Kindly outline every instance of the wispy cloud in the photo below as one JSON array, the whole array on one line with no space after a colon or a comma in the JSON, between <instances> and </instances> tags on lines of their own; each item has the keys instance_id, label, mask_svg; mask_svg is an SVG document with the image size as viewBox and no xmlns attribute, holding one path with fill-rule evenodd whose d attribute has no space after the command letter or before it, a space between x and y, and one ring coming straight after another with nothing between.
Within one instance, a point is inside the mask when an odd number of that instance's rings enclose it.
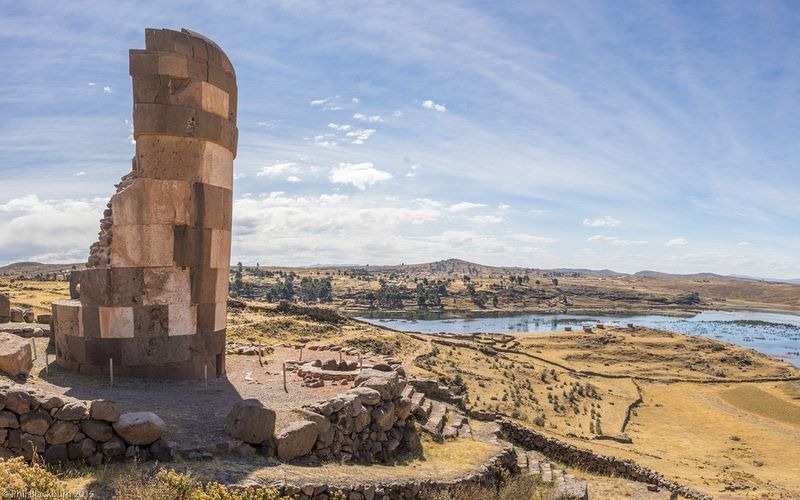
<instances>
[{"instance_id":1,"label":"wispy cloud","mask_svg":"<svg viewBox=\"0 0 800 500\"><path fill-rule=\"evenodd\" d=\"M461 212L467 210L478 208L486 207L487 205L483 203L479 203L467 202L466 201L450 205L447 210L451 212Z\"/></svg>"},{"instance_id":2,"label":"wispy cloud","mask_svg":"<svg viewBox=\"0 0 800 500\"><path fill-rule=\"evenodd\" d=\"M366 122L375 123L383 122L382 116L378 115L374 115L368 116L364 114L360 113L353 114L353 118L357 120Z\"/></svg>"},{"instance_id":3,"label":"wispy cloud","mask_svg":"<svg viewBox=\"0 0 800 500\"><path fill-rule=\"evenodd\" d=\"M674 238L676 239L671 239L666 242L667 247L668 246L684 246L689 244L688 240L684 238Z\"/></svg>"}]
</instances>

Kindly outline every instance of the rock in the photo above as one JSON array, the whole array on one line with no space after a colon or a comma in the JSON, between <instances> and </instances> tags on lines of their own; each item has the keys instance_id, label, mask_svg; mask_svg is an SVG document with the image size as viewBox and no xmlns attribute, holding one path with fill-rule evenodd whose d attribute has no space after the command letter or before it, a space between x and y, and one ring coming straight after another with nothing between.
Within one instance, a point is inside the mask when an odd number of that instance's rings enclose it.
<instances>
[{"instance_id":1,"label":"rock","mask_svg":"<svg viewBox=\"0 0 800 500\"><path fill-rule=\"evenodd\" d=\"M396 420L394 409L394 404L391 402L385 402L385 403L371 411L372 422L378 426L379 430L385 432L392 428L393 425Z\"/></svg>"},{"instance_id":2,"label":"rock","mask_svg":"<svg viewBox=\"0 0 800 500\"><path fill-rule=\"evenodd\" d=\"M34 323L35 321L35 314L33 310L34 309L27 309L23 311L23 321L26 323Z\"/></svg>"},{"instance_id":3,"label":"rock","mask_svg":"<svg viewBox=\"0 0 800 500\"><path fill-rule=\"evenodd\" d=\"M19 389L9 389L6 393L5 409L16 413L17 415L21 415L30 411L33 400L32 396L26 391Z\"/></svg>"},{"instance_id":4,"label":"rock","mask_svg":"<svg viewBox=\"0 0 800 500\"><path fill-rule=\"evenodd\" d=\"M34 398L39 402L41 408L45 410L49 411L55 408L63 406L65 402L64 402L63 398L57 395L48 395L44 394L42 395L38 395Z\"/></svg>"},{"instance_id":5,"label":"rock","mask_svg":"<svg viewBox=\"0 0 800 500\"><path fill-rule=\"evenodd\" d=\"M95 400L90 403L90 418L97 420L101 420L109 422L114 422L118 421L120 415L120 411L118 406L115 402L106 400Z\"/></svg>"},{"instance_id":6,"label":"rock","mask_svg":"<svg viewBox=\"0 0 800 500\"><path fill-rule=\"evenodd\" d=\"M405 397L400 397L397 401L395 408L396 415L398 419L406 419L410 415L412 408L412 402L409 398Z\"/></svg>"},{"instance_id":7,"label":"rock","mask_svg":"<svg viewBox=\"0 0 800 500\"><path fill-rule=\"evenodd\" d=\"M126 448L125 444L119 437L115 437L110 440L102 444L101 447L102 453L106 456L111 457L124 455Z\"/></svg>"},{"instance_id":8,"label":"rock","mask_svg":"<svg viewBox=\"0 0 800 500\"><path fill-rule=\"evenodd\" d=\"M383 363L378 363L374 365L373 365L372 369L375 370L385 372L389 372L393 370L391 366L387 364Z\"/></svg>"},{"instance_id":9,"label":"rock","mask_svg":"<svg viewBox=\"0 0 800 500\"><path fill-rule=\"evenodd\" d=\"M96 452L86 459L86 463L90 466L91 466L95 467L100 465L103 461L103 457L104 457L103 453L99 452Z\"/></svg>"},{"instance_id":10,"label":"rock","mask_svg":"<svg viewBox=\"0 0 800 500\"><path fill-rule=\"evenodd\" d=\"M329 359L325 361L322 364L321 368L324 370L336 370L338 366L338 362L334 359Z\"/></svg>"},{"instance_id":11,"label":"rock","mask_svg":"<svg viewBox=\"0 0 800 500\"><path fill-rule=\"evenodd\" d=\"M7 428L16 429L20 427L20 424L17 415L9 411L0 411L0 428Z\"/></svg>"},{"instance_id":12,"label":"rock","mask_svg":"<svg viewBox=\"0 0 800 500\"><path fill-rule=\"evenodd\" d=\"M9 322L11 315L10 301L7 294L3 293L0 293L0 323Z\"/></svg>"},{"instance_id":13,"label":"rock","mask_svg":"<svg viewBox=\"0 0 800 500\"><path fill-rule=\"evenodd\" d=\"M85 438L78 443L79 456L82 458L88 458L92 456L97 450L97 443L89 438Z\"/></svg>"},{"instance_id":14,"label":"rock","mask_svg":"<svg viewBox=\"0 0 800 500\"><path fill-rule=\"evenodd\" d=\"M363 405L373 406L381 402L381 394L377 390L367 387L356 387L346 392L356 394Z\"/></svg>"},{"instance_id":15,"label":"rock","mask_svg":"<svg viewBox=\"0 0 800 500\"><path fill-rule=\"evenodd\" d=\"M400 382L399 374L393 370L386 372L370 369L364 369L360 375L355 378L355 386L360 387L368 387L376 390L380 393L382 400L391 400L399 395L405 385Z\"/></svg>"},{"instance_id":16,"label":"rock","mask_svg":"<svg viewBox=\"0 0 800 500\"><path fill-rule=\"evenodd\" d=\"M80 422L80 430L92 439L101 442L105 442L109 440L113 437L113 430L110 423L96 420L85 420Z\"/></svg>"},{"instance_id":17,"label":"rock","mask_svg":"<svg viewBox=\"0 0 800 500\"><path fill-rule=\"evenodd\" d=\"M405 450L413 453L421 449L421 443L419 434L415 427L408 427L404 430L403 435L402 443L404 446Z\"/></svg>"},{"instance_id":18,"label":"rock","mask_svg":"<svg viewBox=\"0 0 800 500\"><path fill-rule=\"evenodd\" d=\"M162 439L159 439L151 445L148 450L153 459L162 462L167 462L173 460L173 447L169 443Z\"/></svg>"},{"instance_id":19,"label":"rock","mask_svg":"<svg viewBox=\"0 0 800 500\"><path fill-rule=\"evenodd\" d=\"M317 425L318 431L321 434L328 432L329 427L330 428L331 424L330 420L326 417L320 414L304 409L300 409L295 411L305 419L313 422Z\"/></svg>"},{"instance_id":20,"label":"rock","mask_svg":"<svg viewBox=\"0 0 800 500\"><path fill-rule=\"evenodd\" d=\"M113 428L128 444L137 445L148 445L156 441L163 435L166 430L166 425L160 417L153 412L135 412L122 414L117 421L113 424Z\"/></svg>"},{"instance_id":21,"label":"rock","mask_svg":"<svg viewBox=\"0 0 800 500\"><path fill-rule=\"evenodd\" d=\"M41 436L45 434L49 428L53 420L49 413L42 409L22 415L19 420L22 432Z\"/></svg>"},{"instance_id":22,"label":"rock","mask_svg":"<svg viewBox=\"0 0 800 500\"><path fill-rule=\"evenodd\" d=\"M23 315L23 310L18 308L11 308L10 311L10 316L11 322L19 323L24 322Z\"/></svg>"},{"instance_id":23,"label":"rock","mask_svg":"<svg viewBox=\"0 0 800 500\"><path fill-rule=\"evenodd\" d=\"M20 375L28 375L33 367L31 343L20 337L3 331L0 335L0 371L12 377Z\"/></svg>"},{"instance_id":24,"label":"rock","mask_svg":"<svg viewBox=\"0 0 800 500\"><path fill-rule=\"evenodd\" d=\"M589 498L587 482L582 480L570 480L558 484L552 494L551 498L559 500L583 500Z\"/></svg>"},{"instance_id":25,"label":"rock","mask_svg":"<svg viewBox=\"0 0 800 500\"><path fill-rule=\"evenodd\" d=\"M78 421L89 417L89 411L85 404L81 401L75 400L67 402L55 412L54 417L59 420Z\"/></svg>"},{"instance_id":26,"label":"rock","mask_svg":"<svg viewBox=\"0 0 800 500\"><path fill-rule=\"evenodd\" d=\"M59 444L47 448L44 454L45 460L49 463L56 463L65 462L69 461L68 448L66 444Z\"/></svg>"},{"instance_id":27,"label":"rock","mask_svg":"<svg viewBox=\"0 0 800 500\"><path fill-rule=\"evenodd\" d=\"M300 421L289 425L280 431L275 438L277 450L277 456L280 461L286 462L305 455L309 454L312 450L318 435L318 429L316 424L311 421Z\"/></svg>"},{"instance_id":28,"label":"rock","mask_svg":"<svg viewBox=\"0 0 800 500\"><path fill-rule=\"evenodd\" d=\"M45 434L45 439L48 444L64 444L72 441L78 431L78 426L73 422L61 420L56 420L50 427Z\"/></svg>"},{"instance_id":29,"label":"rock","mask_svg":"<svg viewBox=\"0 0 800 500\"><path fill-rule=\"evenodd\" d=\"M46 447L45 437L24 433L23 432L20 439L23 455L27 460L31 460L34 454L40 454L44 452Z\"/></svg>"},{"instance_id":30,"label":"rock","mask_svg":"<svg viewBox=\"0 0 800 500\"><path fill-rule=\"evenodd\" d=\"M231 410L226 418L225 431L229 436L251 444L260 444L272 439L275 427L276 415L274 411L264 407L262 403L256 399L248 399L236 403Z\"/></svg>"},{"instance_id":31,"label":"rock","mask_svg":"<svg viewBox=\"0 0 800 500\"><path fill-rule=\"evenodd\" d=\"M52 318L52 314L41 314L36 317L36 323L41 324L50 324Z\"/></svg>"}]
</instances>

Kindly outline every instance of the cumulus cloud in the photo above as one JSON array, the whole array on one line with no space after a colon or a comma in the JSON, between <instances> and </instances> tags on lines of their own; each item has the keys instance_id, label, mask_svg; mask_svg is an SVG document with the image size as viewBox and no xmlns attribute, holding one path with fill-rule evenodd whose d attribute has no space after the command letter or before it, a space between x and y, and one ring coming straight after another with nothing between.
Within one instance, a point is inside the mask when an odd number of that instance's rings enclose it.
<instances>
[{"instance_id":1,"label":"cumulus cloud","mask_svg":"<svg viewBox=\"0 0 800 500\"><path fill-rule=\"evenodd\" d=\"M615 227L619 225L620 221L610 216L606 215L595 219L587 218L583 220L583 225L588 227L592 227L596 228L601 227Z\"/></svg>"},{"instance_id":2,"label":"cumulus cloud","mask_svg":"<svg viewBox=\"0 0 800 500\"><path fill-rule=\"evenodd\" d=\"M426 100L422 102L422 107L428 109L434 110L438 112L446 112L447 110L446 106L443 104L438 104L431 100Z\"/></svg>"},{"instance_id":3,"label":"cumulus cloud","mask_svg":"<svg viewBox=\"0 0 800 500\"><path fill-rule=\"evenodd\" d=\"M96 86L96 83L94 82L88 82L88 86Z\"/></svg>"},{"instance_id":4,"label":"cumulus cloud","mask_svg":"<svg viewBox=\"0 0 800 500\"><path fill-rule=\"evenodd\" d=\"M353 115L354 119L361 121L373 123L376 123L384 121L380 115L375 115L369 116L361 113L357 113Z\"/></svg>"},{"instance_id":5,"label":"cumulus cloud","mask_svg":"<svg viewBox=\"0 0 800 500\"><path fill-rule=\"evenodd\" d=\"M356 97L353 97L351 100L352 103L357 104L360 102L360 99Z\"/></svg>"},{"instance_id":6,"label":"cumulus cloud","mask_svg":"<svg viewBox=\"0 0 800 500\"><path fill-rule=\"evenodd\" d=\"M668 240L666 243L667 246L683 246L688 245L688 240L684 238L680 237L682 238L677 238Z\"/></svg>"},{"instance_id":7,"label":"cumulus cloud","mask_svg":"<svg viewBox=\"0 0 800 500\"><path fill-rule=\"evenodd\" d=\"M113 90L111 86L104 86L103 88L103 92L106 93L113 93Z\"/></svg>"},{"instance_id":8,"label":"cumulus cloud","mask_svg":"<svg viewBox=\"0 0 800 500\"><path fill-rule=\"evenodd\" d=\"M329 172L329 179L332 183L343 184L350 184L364 191L367 187L379 182L388 180L393 177L391 173L374 168L372 163L365 162L356 164L350 163L340 163Z\"/></svg>"},{"instance_id":9,"label":"cumulus cloud","mask_svg":"<svg viewBox=\"0 0 800 500\"><path fill-rule=\"evenodd\" d=\"M329 123L327 127L343 134L343 139L357 145L362 144L372 136L377 131L374 129L362 129L346 124Z\"/></svg>"},{"instance_id":10,"label":"cumulus cloud","mask_svg":"<svg viewBox=\"0 0 800 500\"><path fill-rule=\"evenodd\" d=\"M287 182L293 182L291 183L301 182L301 180L299 177L292 175L290 177L289 175L286 179Z\"/></svg>"},{"instance_id":11,"label":"cumulus cloud","mask_svg":"<svg viewBox=\"0 0 800 500\"><path fill-rule=\"evenodd\" d=\"M480 203L465 202L461 202L448 206L447 210L451 212L460 212L471 209L478 208L486 207L488 205Z\"/></svg>"},{"instance_id":12,"label":"cumulus cloud","mask_svg":"<svg viewBox=\"0 0 800 500\"><path fill-rule=\"evenodd\" d=\"M297 164L293 162L281 162L275 164L263 167L261 171L256 174L257 177L262 177L266 176L271 177L281 176L298 172L299 168Z\"/></svg>"},{"instance_id":13,"label":"cumulus cloud","mask_svg":"<svg viewBox=\"0 0 800 500\"><path fill-rule=\"evenodd\" d=\"M353 125L342 125L334 123L329 123L327 128L335 129L333 130L344 132L349 131L353 129Z\"/></svg>"},{"instance_id":14,"label":"cumulus cloud","mask_svg":"<svg viewBox=\"0 0 800 500\"><path fill-rule=\"evenodd\" d=\"M321 106L325 105L328 101L327 99L316 99L309 102L310 107L311 106Z\"/></svg>"},{"instance_id":15,"label":"cumulus cloud","mask_svg":"<svg viewBox=\"0 0 800 500\"><path fill-rule=\"evenodd\" d=\"M74 174L74 176L84 176L85 174L85 172L83 171L79 171Z\"/></svg>"}]
</instances>

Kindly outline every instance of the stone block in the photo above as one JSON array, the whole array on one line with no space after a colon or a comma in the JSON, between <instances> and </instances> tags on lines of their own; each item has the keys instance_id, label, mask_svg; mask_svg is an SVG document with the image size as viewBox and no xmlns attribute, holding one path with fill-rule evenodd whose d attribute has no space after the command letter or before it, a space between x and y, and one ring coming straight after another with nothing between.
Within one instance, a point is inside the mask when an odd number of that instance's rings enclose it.
<instances>
[{"instance_id":1,"label":"stone block","mask_svg":"<svg viewBox=\"0 0 800 500\"><path fill-rule=\"evenodd\" d=\"M169 336L194 335L197 331L197 305L185 304L172 304L168 306L169 332Z\"/></svg>"},{"instance_id":2,"label":"stone block","mask_svg":"<svg viewBox=\"0 0 800 500\"><path fill-rule=\"evenodd\" d=\"M28 375L33 367L31 343L25 339L11 333L0 332L0 372L12 377L20 375Z\"/></svg>"},{"instance_id":3,"label":"stone block","mask_svg":"<svg viewBox=\"0 0 800 500\"><path fill-rule=\"evenodd\" d=\"M186 56L178 54L167 54L158 54L158 61L157 70L160 75L167 75L172 77L189 79L188 61Z\"/></svg>"},{"instance_id":4,"label":"stone block","mask_svg":"<svg viewBox=\"0 0 800 500\"><path fill-rule=\"evenodd\" d=\"M192 208L192 217L189 222L189 225L195 227L230 230L232 222L232 190L202 183L197 183L192 186L190 201L190 205Z\"/></svg>"},{"instance_id":5,"label":"stone block","mask_svg":"<svg viewBox=\"0 0 800 500\"><path fill-rule=\"evenodd\" d=\"M192 303L212 303L227 302L228 287L230 270L227 268L191 268L192 296Z\"/></svg>"},{"instance_id":6,"label":"stone block","mask_svg":"<svg viewBox=\"0 0 800 500\"><path fill-rule=\"evenodd\" d=\"M67 360L75 363L82 364L86 362L86 356L85 339L84 337L70 336L63 336L63 344L58 344L60 354Z\"/></svg>"},{"instance_id":7,"label":"stone block","mask_svg":"<svg viewBox=\"0 0 800 500\"><path fill-rule=\"evenodd\" d=\"M173 52L192 57L194 53L192 37L187 33L166 29L155 29L149 28L145 30L145 45L147 50L152 51L164 51Z\"/></svg>"},{"instance_id":8,"label":"stone block","mask_svg":"<svg viewBox=\"0 0 800 500\"><path fill-rule=\"evenodd\" d=\"M124 338L134 337L134 316L133 314L134 308L130 307L99 307L100 337L105 339Z\"/></svg>"},{"instance_id":9,"label":"stone block","mask_svg":"<svg viewBox=\"0 0 800 500\"><path fill-rule=\"evenodd\" d=\"M90 305L83 305L81 308L81 315L83 328L84 338L100 338L100 330L99 307ZM56 340L58 340L58 336L56 336Z\"/></svg>"},{"instance_id":10,"label":"stone block","mask_svg":"<svg viewBox=\"0 0 800 500\"><path fill-rule=\"evenodd\" d=\"M80 302L76 300L62 300L53 302L51 306L53 329L54 334L74 336L83 336L82 308Z\"/></svg>"},{"instance_id":11,"label":"stone block","mask_svg":"<svg viewBox=\"0 0 800 500\"><path fill-rule=\"evenodd\" d=\"M0 323L10 321L10 300L7 294L4 293L0 293Z\"/></svg>"},{"instance_id":12,"label":"stone block","mask_svg":"<svg viewBox=\"0 0 800 500\"><path fill-rule=\"evenodd\" d=\"M211 234L211 240L209 262L210 268L224 268L226 271L230 269L230 262L232 238L231 231L225 230L212 229Z\"/></svg>"},{"instance_id":13,"label":"stone block","mask_svg":"<svg viewBox=\"0 0 800 500\"><path fill-rule=\"evenodd\" d=\"M168 305L152 305L150 306L144 306L133 308L134 337L160 336L164 336L168 335L169 328Z\"/></svg>"},{"instance_id":14,"label":"stone block","mask_svg":"<svg viewBox=\"0 0 800 500\"><path fill-rule=\"evenodd\" d=\"M135 412L122 414L117 422L113 424L114 431L127 443L131 445L148 445L158 440L163 435L166 430L166 425L162 419L153 412Z\"/></svg>"},{"instance_id":15,"label":"stone block","mask_svg":"<svg viewBox=\"0 0 800 500\"><path fill-rule=\"evenodd\" d=\"M95 400L90 403L90 415L92 419L110 422L114 422L118 420L120 413L119 407L115 402L106 400Z\"/></svg>"},{"instance_id":16,"label":"stone block","mask_svg":"<svg viewBox=\"0 0 800 500\"><path fill-rule=\"evenodd\" d=\"M200 109L213 113L227 120L229 115L229 110L230 96L223 89L205 82L200 82L201 88L201 101Z\"/></svg>"},{"instance_id":17,"label":"stone block","mask_svg":"<svg viewBox=\"0 0 800 500\"><path fill-rule=\"evenodd\" d=\"M122 341L128 339L114 339L86 338L86 360L88 365L93 365L99 367L104 374L108 372L109 359L113 359L116 368L121 365L122 357L121 349L123 344Z\"/></svg>"},{"instance_id":18,"label":"stone block","mask_svg":"<svg viewBox=\"0 0 800 500\"><path fill-rule=\"evenodd\" d=\"M114 225L114 237L111 247L111 266L120 268L131 267L164 267L173 265L173 225Z\"/></svg>"},{"instance_id":19,"label":"stone block","mask_svg":"<svg viewBox=\"0 0 800 500\"><path fill-rule=\"evenodd\" d=\"M189 107L155 104L138 103L134 105L134 138L138 141L140 136L149 134L168 135L180 137L192 137L207 140L223 146L233 152L237 150L238 131L234 123L213 113Z\"/></svg>"},{"instance_id":20,"label":"stone block","mask_svg":"<svg viewBox=\"0 0 800 500\"><path fill-rule=\"evenodd\" d=\"M142 178L170 180L182 180L190 182L200 182L228 189L232 188L233 178L233 155L230 150L218 144L191 137L145 135L137 139L136 150L137 167Z\"/></svg>"},{"instance_id":21,"label":"stone block","mask_svg":"<svg viewBox=\"0 0 800 500\"><path fill-rule=\"evenodd\" d=\"M143 269L144 292L143 297L143 304L148 305L187 304L191 302L191 286L189 269L180 267L155 267Z\"/></svg>"},{"instance_id":22,"label":"stone block","mask_svg":"<svg viewBox=\"0 0 800 500\"><path fill-rule=\"evenodd\" d=\"M229 436L251 444L260 444L266 442L271 442L275 428L276 416L274 411L264 407L262 403L256 399L247 399L234 404L226 418L225 431Z\"/></svg>"},{"instance_id":23,"label":"stone block","mask_svg":"<svg viewBox=\"0 0 800 500\"><path fill-rule=\"evenodd\" d=\"M128 188L112 197L112 206L115 228L115 240L116 238L116 225L174 225L187 224L189 219L189 203L190 183L185 181L146 179L136 179Z\"/></svg>"}]
</instances>

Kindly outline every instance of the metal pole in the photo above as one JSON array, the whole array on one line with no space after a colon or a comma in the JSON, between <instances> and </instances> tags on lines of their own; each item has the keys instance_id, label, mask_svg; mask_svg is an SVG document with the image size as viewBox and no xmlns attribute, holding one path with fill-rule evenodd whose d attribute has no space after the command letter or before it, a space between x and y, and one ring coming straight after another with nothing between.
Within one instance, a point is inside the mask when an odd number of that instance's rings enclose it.
<instances>
[{"instance_id":1,"label":"metal pole","mask_svg":"<svg viewBox=\"0 0 800 500\"><path fill-rule=\"evenodd\" d=\"M113 370L113 358L109 358L109 367L110 383L110 387L113 387L114 383Z\"/></svg>"},{"instance_id":2,"label":"metal pole","mask_svg":"<svg viewBox=\"0 0 800 500\"><path fill-rule=\"evenodd\" d=\"M283 384L284 390L287 394L288 392L287 386L286 369L286 363L284 360L283 365Z\"/></svg>"}]
</instances>

